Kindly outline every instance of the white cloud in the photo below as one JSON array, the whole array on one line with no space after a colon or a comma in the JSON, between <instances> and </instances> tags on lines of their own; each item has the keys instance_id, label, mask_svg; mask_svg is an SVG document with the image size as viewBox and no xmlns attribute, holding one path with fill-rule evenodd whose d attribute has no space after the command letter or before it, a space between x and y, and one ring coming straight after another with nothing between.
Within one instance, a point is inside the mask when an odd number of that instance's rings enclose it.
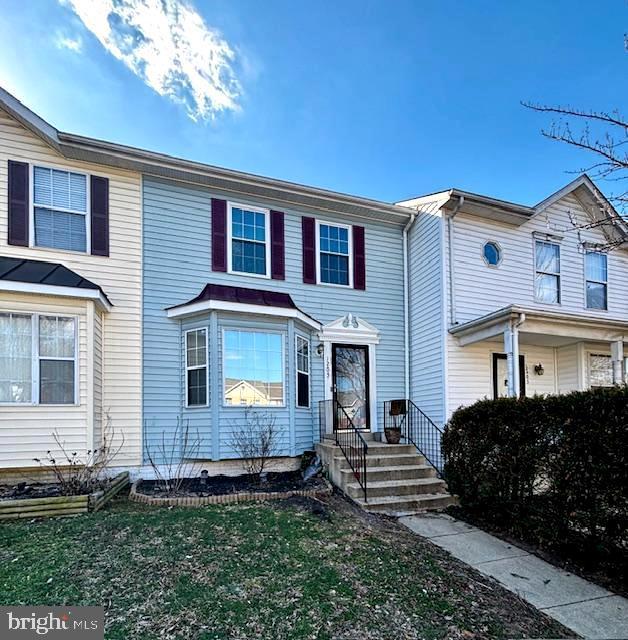
<instances>
[{"instance_id":1,"label":"white cloud","mask_svg":"<svg viewBox=\"0 0 628 640\"><path fill-rule=\"evenodd\" d=\"M159 94L183 105L193 120L214 118L220 112L238 110L241 87L235 73L236 54L219 32L207 26L202 17L186 0L65 0L85 25L111 54L123 62L149 86Z\"/></svg>"},{"instance_id":2,"label":"white cloud","mask_svg":"<svg viewBox=\"0 0 628 640\"><path fill-rule=\"evenodd\" d=\"M80 36L71 37L58 32L54 41L58 49L67 49L73 52L78 53L82 51L83 42Z\"/></svg>"}]
</instances>

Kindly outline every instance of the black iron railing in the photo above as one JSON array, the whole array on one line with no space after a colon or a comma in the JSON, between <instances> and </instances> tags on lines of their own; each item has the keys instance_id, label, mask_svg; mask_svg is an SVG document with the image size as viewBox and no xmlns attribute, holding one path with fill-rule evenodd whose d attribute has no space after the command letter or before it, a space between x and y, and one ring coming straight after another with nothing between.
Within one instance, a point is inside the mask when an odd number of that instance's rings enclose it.
<instances>
[{"instance_id":1,"label":"black iron railing","mask_svg":"<svg viewBox=\"0 0 628 640\"><path fill-rule=\"evenodd\" d=\"M384 404L384 429L400 429L402 438L406 443L414 445L415 447L437 471L439 477L443 478L444 462L441 447L442 430L413 402L408 399L387 400Z\"/></svg>"},{"instance_id":2,"label":"black iron railing","mask_svg":"<svg viewBox=\"0 0 628 640\"><path fill-rule=\"evenodd\" d=\"M367 467L368 445L361 432L355 425L346 410L334 399L319 401L319 425L321 442L326 437L333 436L336 445L339 446L364 494L364 500L367 501Z\"/></svg>"}]
</instances>

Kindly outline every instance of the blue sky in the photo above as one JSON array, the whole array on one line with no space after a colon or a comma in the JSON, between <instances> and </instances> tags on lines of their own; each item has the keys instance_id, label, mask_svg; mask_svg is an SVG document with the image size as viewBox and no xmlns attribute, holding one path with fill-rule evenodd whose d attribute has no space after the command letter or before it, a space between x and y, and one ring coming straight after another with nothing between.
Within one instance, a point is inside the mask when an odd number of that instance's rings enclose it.
<instances>
[{"instance_id":1,"label":"blue sky","mask_svg":"<svg viewBox=\"0 0 628 640\"><path fill-rule=\"evenodd\" d=\"M193 3L170 0L5 0L0 28L0 83L59 129L159 151L217 165L390 201L454 186L531 205L574 177L566 172L586 165L589 157L541 137L539 130L549 119L520 107L520 99L601 109L622 108L628 104L628 57L623 41L628 25L627 0L512 0L379 0L306 1L280 0L197 0ZM613 186L600 183L607 193Z\"/></svg>"}]
</instances>

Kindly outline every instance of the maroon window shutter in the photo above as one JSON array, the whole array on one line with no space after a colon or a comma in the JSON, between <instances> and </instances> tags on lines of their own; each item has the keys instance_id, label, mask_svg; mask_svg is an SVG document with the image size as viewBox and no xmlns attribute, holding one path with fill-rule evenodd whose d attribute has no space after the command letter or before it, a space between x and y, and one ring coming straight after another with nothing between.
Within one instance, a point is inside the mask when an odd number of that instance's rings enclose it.
<instances>
[{"instance_id":1,"label":"maroon window shutter","mask_svg":"<svg viewBox=\"0 0 628 640\"><path fill-rule=\"evenodd\" d=\"M90 180L91 252L92 255L104 256L109 256L109 179L107 178L92 175Z\"/></svg>"},{"instance_id":2,"label":"maroon window shutter","mask_svg":"<svg viewBox=\"0 0 628 640\"><path fill-rule=\"evenodd\" d=\"M212 271L227 272L227 204L225 200L212 198L211 203L212 233L212 246L211 250L212 256Z\"/></svg>"},{"instance_id":3,"label":"maroon window shutter","mask_svg":"<svg viewBox=\"0 0 628 640\"><path fill-rule=\"evenodd\" d=\"M315 235L315 219L308 217L302 217L302 249L303 271L303 282L307 284L316 284L316 258Z\"/></svg>"},{"instance_id":4,"label":"maroon window shutter","mask_svg":"<svg viewBox=\"0 0 628 640\"><path fill-rule=\"evenodd\" d=\"M365 249L365 232L364 227L358 226L352 226L353 240L353 284L355 289L365 290L366 286Z\"/></svg>"},{"instance_id":5,"label":"maroon window shutter","mask_svg":"<svg viewBox=\"0 0 628 640\"><path fill-rule=\"evenodd\" d=\"M270 210L270 217L271 254L271 275L272 279L276 279L285 280L285 253L284 230L284 213L280 211Z\"/></svg>"},{"instance_id":6,"label":"maroon window shutter","mask_svg":"<svg viewBox=\"0 0 628 640\"><path fill-rule=\"evenodd\" d=\"M25 163L8 160L8 244L14 245L25 246L29 246L29 165Z\"/></svg>"}]
</instances>

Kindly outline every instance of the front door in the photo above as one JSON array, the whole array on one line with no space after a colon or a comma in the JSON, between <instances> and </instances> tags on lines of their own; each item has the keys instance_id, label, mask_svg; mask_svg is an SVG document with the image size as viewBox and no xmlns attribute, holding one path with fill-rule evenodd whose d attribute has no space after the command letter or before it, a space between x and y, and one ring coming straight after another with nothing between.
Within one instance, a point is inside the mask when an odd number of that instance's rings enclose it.
<instances>
[{"instance_id":1,"label":"front door","mask_svg":"<svg viewBox=\"0 0 628 640\"><path fill-rule=\"evenodd\" d=\"M493 398L508 397L508 370L507 355L503 354L493 353ZM526 394L525 377L525 357L521 354L519 357L520 383L520 396L524 398Z\"/></svg>"},{"instance_id":2,"label":"front door","mask_svg":"<svg viewBox=\"0 0 628 640\"><path fill-rule=\"evenodd\" d=\"M342 422L346 414L357 428L366 430L370 429L369 385L369 367L368 346L360 345L332 344L332 379L334 399L342 408L334 412L334 429L344 428Z\"/></svg>"}]
</instances>

